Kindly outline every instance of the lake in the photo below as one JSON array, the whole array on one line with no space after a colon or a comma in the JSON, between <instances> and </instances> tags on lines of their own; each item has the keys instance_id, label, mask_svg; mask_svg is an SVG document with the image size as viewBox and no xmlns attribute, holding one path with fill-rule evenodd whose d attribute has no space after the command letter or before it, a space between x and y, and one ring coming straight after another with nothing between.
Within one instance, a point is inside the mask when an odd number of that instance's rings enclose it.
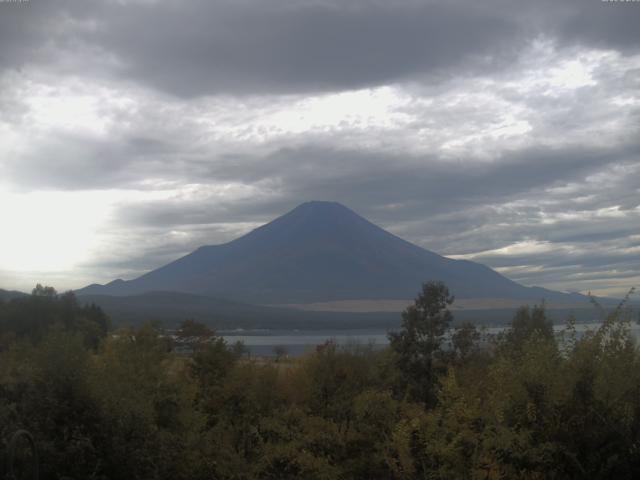
<instances>
[{"instance_id":1,"label":"lake","mask_svg":"<svg viewBox=\"0 0 640 480\"><path fill-rule=\"evenodd\" d=\"M299 356L330 340L339 345L370 345L374 348L383 348L388 345L387 330L379 329L324 330L240 330L222 331L218 332L230 345L239 341L243 343L252 356L275 356L274 347L284 347L289 356ZM580 333L598 328L601 323L576 323L576 330ZM495 335L504 330L505 326L485 327L483 331L489 335ZM631 328L636 337L640 338L640 325L633 323ZM558 324L553 326L556 332L560 332L565 328L565 324Z\"/></svg>"}]
</instances>

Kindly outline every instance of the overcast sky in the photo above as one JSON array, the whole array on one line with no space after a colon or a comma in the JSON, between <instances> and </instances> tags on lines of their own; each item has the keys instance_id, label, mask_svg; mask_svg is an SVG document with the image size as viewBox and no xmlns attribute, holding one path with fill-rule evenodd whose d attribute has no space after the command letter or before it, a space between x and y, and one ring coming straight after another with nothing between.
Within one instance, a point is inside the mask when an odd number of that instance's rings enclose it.
<instances>
[{"instance_id":1,"label":"overcast sky","mask_svg":"<svg viewBox=\"0 0 640 480\"><path fill-rule=\"evenodd\" d=\"M561 290L617 295L640 283L640 2L554 1L283 0L173 1L138 0L0 1L0 288L30 290L36 282L51 284L60 290L135 276L182 256L200 245L227 242L309 200L336 200L399 236L440 254L483 262L518 282Z\"/></svg>"}]
</instances>

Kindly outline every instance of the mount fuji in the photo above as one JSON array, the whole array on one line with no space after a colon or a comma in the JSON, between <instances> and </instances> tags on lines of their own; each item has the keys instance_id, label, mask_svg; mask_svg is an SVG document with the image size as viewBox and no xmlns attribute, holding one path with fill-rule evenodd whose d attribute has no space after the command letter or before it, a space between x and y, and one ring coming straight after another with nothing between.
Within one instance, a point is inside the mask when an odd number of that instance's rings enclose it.
<instances>
[{"instance_id":1,"label":"mount fuji","mask_svg":"<svg viewBox=\"0 0 640 480\"><path fill-rule=\"evenodd\" d=\"M405 300L414 298L423 281L443 280L457 299L497 299L523 302L544 300L565 303L583 302L585 297L578 294L567 294L536 287L528 287L518 284L486 266L475 262L447 258L408 242L380 228L341 204L333 202L312 201L300 205L284 215L228 243L201 247L189 254L130 281L116 280L105 285L94 284L77 291L78 295L130 296L162 291L220 298L252 304L303 304L355 300Z\"/></svg>"}]
</instances>

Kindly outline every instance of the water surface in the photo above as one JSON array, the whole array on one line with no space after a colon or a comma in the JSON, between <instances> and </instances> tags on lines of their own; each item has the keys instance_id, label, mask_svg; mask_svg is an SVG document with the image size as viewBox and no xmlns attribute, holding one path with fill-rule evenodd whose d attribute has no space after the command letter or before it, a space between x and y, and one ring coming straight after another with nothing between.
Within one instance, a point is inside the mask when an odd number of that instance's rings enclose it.
<instances>
[{"instance_id":1,"label":"water surface","mask_svg":"<svg viewBox=\"0 0 640 480\"><path fill-rule=\"evenodd\" d=\"M239 341L243 343L252 356L276 356L275 347L283 347L289 356L299 356L328 341L332 341L339 345L370 345L374 348L383 348L389 343L386 329L325 330L236 330L219 332L230 345ZM596 322L576 324L576 329L579 334L591 330L597 329L601 324ZM497 326L495 327L482 327L482 331L488 335L495 335L504 330L506 326ZM640 325L633 323L631 328L636 337L640 338ZM554 325L554 330L559 333L567 326L563 324Z\"/></svg>"}]
</instances>

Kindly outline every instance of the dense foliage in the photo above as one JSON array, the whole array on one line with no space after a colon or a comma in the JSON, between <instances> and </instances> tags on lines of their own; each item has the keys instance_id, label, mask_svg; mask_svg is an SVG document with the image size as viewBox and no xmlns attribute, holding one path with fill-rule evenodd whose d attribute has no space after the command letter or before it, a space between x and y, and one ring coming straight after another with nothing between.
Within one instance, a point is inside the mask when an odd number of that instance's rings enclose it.
<instances>
[{"instance_id":1,"label":"dense foliage","mask_svg":"<svg viewBox=\"0 0 640 480\"><path fill-rule=\"evenodd\" d=\"M178 333L179 339L189 339L193 353L179 356L172 347L174 341L151 325L107 333L106 316L95 306L79 306L71 294L58 295L51 289L38 287L31 297L0 304L0 437L4 441L18 428L30 430L40 445L42 478L108 479L396 479L430 478L447 479L637 478L640 473L640 357L622 306L606 316L598 329L580 336L571 320L560 336L555 336L542 306L517 311L510 329L497 338L486 338L471 324L450 331L449 292L442 284L426 284L415 305L404 313L402 330L390 336L391 346L382 351L360 346L340 347L330 341L300 359L273 361L247 358L204 327L189 320Z\"/></svg>"}]
</instances>

